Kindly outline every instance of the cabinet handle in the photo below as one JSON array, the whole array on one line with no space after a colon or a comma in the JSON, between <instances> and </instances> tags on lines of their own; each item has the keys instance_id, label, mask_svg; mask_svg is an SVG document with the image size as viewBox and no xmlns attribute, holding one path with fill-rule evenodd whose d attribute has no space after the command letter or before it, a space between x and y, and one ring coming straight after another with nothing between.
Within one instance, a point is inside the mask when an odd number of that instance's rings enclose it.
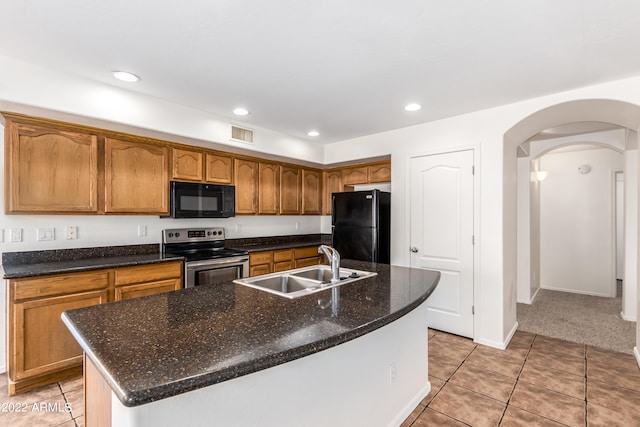
<instances>
[{"instance_id":1,"label":"cabinet handle","mask_svg":"<svg viewBox=\"0 0 640 427\"><path fill-rule=\"evenodd\" d=\"M412 253L416 253L418 252L418 248L416 247L411 247L410 249Z\"/></svg>"}]
</instances>

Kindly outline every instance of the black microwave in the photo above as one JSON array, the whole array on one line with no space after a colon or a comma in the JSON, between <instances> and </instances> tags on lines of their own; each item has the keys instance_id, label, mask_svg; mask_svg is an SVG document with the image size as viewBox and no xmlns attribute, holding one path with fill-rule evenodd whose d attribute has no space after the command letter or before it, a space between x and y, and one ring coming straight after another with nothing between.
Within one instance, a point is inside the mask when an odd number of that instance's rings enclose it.
<instances>
[{"instance_id":1,"label":"black microwave","mask_svg":"<svg viewBox=\"0 0 640 427\"><path fill-rule=\"evenodd\" d=\"M226 218L235 216L235 186L227 185L207 184L183 182L171 181L171 217L176 218Z\"/></svg>"}]
</instances>

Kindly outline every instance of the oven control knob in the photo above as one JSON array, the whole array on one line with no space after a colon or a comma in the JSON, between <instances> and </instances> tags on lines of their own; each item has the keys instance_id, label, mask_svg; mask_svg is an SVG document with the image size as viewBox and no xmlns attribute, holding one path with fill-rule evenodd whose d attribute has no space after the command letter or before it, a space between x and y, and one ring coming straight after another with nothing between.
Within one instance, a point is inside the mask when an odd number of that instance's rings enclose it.
<instances>
[{"instance_id":1,"label":"oven control knob","mask_svg":"<svg viewBox=\"0 0 640 427\"><path fill-rule=\"evenodd\" d=\"M169 238L173 237L173 233L169 232L171 233L168 233L168 237L171 237Z\"/></svg>"},{"instance_id":2,"label":"oven control knob","mask_svg":"<svg viewBox=\"0 0 640 427\"><path fill-rule=\"evenodd\" d=\"M175 236L177 239L180 235L180 233L178 232L177 233L176 231Z\"/></svg>"},{"instance_id":3,"label":"oven control knob","mask_svg":"<svg viewBox=\"0 0 640 427\"><path fill-rule=\"evenodd\" d=\"M218 235L222 235L222 231L218 231Z\"/></svg>"}]
</instances>

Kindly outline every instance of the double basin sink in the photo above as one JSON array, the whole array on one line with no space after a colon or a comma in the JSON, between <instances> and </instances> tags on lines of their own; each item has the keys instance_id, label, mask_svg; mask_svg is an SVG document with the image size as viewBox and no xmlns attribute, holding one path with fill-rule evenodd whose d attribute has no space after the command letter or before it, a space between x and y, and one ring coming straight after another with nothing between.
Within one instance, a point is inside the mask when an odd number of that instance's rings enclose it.
<instances>
[{"instance_id":1,"label":"double basin sink","mask_svg":"<svg viewBox=\"0 0 640 427\"><path fill-rule=\"evenodd\" d=\"M239 279L234 280L234 283L250 287L292 299L324 290L333 288L356 281L375 276L378 273L344 268L339 268L340 276L339 280L332 282L332 274L331 267L326 265L315 265L313 266L300 268L286 271Z\"/></svg>"}]
</instances>

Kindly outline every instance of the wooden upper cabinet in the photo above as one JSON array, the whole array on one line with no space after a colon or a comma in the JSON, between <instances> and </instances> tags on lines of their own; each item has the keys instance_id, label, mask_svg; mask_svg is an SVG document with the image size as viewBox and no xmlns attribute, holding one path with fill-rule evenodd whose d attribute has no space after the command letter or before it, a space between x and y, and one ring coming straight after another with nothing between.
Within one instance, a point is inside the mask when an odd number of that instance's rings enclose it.
<instances>
[{"instance_id":1,"label":"wooden upper cabinet","mask_svg":"<svg viewBox=\"0 0 640 427\"><path fill-rule=\"evenodd\" d=\"M253 161L236 158L234 164L235 174L234 179L236 191L236 214L253 214L257 213L258 179L258 163Z\"/></svg>"},{"instance_id":2,"label":"wooden upper cabinet","mask_svg":"<svg viewBox=\"0 0 640 427\"><path fill-rule=\"evenodd\" d=\"M301 168L283 165L280 168L280 214L289 215L298 215L301 211Z\"/></svg>"},{"instance_id":3,"label":"wooden upper cabinet","mask_svg":"<svg viewBox=\"0 0 640 427\"><path fill-rule=\"evenodd\" d=\"M366 166L351 167L343 169L342 174L342 181L343 185L349 185L368 184L368 167Z\"/></svg>"},{"instance_id":4,"label":"wooden upper cabinet","mask_svg":"<svg viewBox=\"0 0 640 427\"><path fill-rule=\"evenodd\" d=\"M133 213L163 215L167 215L169 210L169 184L168 161L168 147L106 138L105 143L105 213Z\"/></svg>"},{"instance_id":5,"label":"wooden upper cabinet","mask_svg":"<svg viewBox=\"0 0 640 427\"><path fill-rule=\"evenodd\" d=\"M172 151L172 178L178 180L201 181L203 180L203 153L196 151L173 148Z\"/></svg>"},{"instance_id":6,"label":"wooden upper cabinet","mask_svg":"<svg viewBox=\"0 0 640 427\"><path fill-rule=\"evenodd\" d=\"M391 182L391 161L387 162L374 164L368 166L368 182L371 183Z\"/></svg>"},{"instance_id":7,"label":"wooden upper cabinet","mask_svg":"<svg viewBox=\"0 0 640 427\"><path fill-rule=\"evenodd\" d=\"M322 181L321 172L317 170L302 169L302 214L315 215L321 215L322 205Z\"/></svg>"},{"instance_id":8,"label":"wooden upper cabinet","mask_svg":"<svg viewBox=\"0 0 640 427\"><path fill-rule=\"evenodd\" d=\"M52 126L25 124L7 121L6 134L6 160L5 173L6 185L5 204L7 213L29 212L34 213L96 213L98 209L97 177L98 173L98 149L96 134L69 131Z\"/></svg>"},{"instance_id":9,"label":"wooden upper cabinet","mask_svg":"<svg viewBox=\"0 0 640 427\"><path fill-rule=\"evenodd\" d=\"M210 183L229 184L233 184L233 158L229 156L208 153L206 154L205 173L205 181Z\"/></svg>"},{"instance_id":10,"label":"wooden upper cabinet","mask_svg":"<svg viewBox=\"0 0 640 427\"><path fill-rule=\"evenodd\" d=\"M267 163L259 162L259 188L258 203L259 205L258 214L270 214L275 215L279 213L280 191L280 168L278 164L272 163Z\"/></svg>"},{"instance_id":11,"label":"wooden upper cabinet","mask_svg":"<svg viewBox=\"0 0 640 427\"><path fill-rule=\"evenodd\" d=\"M323 208L322 210L324 215L331 215L332 209L332 194L335 192L343 192L344 190L342 179L342 170L330 170L328 171L323 171Z\"/></svg>"}]
</instances>

